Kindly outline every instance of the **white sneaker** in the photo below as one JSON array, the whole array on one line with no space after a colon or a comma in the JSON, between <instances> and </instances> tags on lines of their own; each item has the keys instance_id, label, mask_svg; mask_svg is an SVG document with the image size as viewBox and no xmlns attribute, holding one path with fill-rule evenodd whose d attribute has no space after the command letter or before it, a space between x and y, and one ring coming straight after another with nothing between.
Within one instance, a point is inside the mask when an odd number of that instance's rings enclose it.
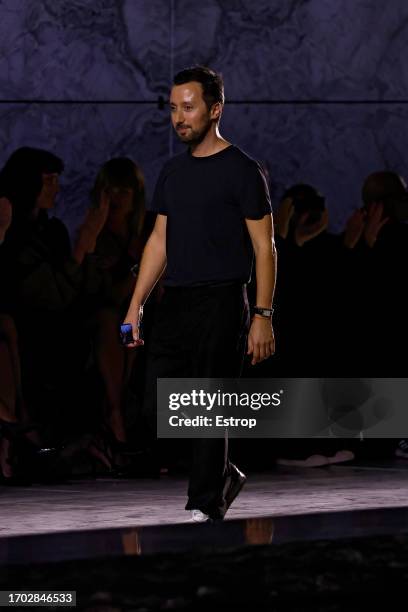
<instances>
[{"instance_id":1,"label":"white sneaker","mask_svg":"<svg viewBox=\"0 0 408 612\"><path fill-rule=\"evenodd\" d=\"M191 510L191 521L194 522L200 523L201 522L205 522L209 521L209 516L198 509L195 509Z\"/></svg>"}]
</instances>

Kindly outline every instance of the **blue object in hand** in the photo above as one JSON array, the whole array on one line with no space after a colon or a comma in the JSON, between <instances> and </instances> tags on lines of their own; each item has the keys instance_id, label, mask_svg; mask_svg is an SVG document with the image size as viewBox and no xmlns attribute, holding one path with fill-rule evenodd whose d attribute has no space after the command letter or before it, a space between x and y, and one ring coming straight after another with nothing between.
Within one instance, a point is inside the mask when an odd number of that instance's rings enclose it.
<instances>
[{"instance_id":1,"label":"blue object in hand","mask_svg":"<svg viewBox=\"0 0 408 612\"><path fill-rule=\"evenodd\" d=\"M120 339L122 344L125 345L130 344L134 341L133 337L132 326L131 324L122 324L120 327Z\"/></svg>"}]
</instances>

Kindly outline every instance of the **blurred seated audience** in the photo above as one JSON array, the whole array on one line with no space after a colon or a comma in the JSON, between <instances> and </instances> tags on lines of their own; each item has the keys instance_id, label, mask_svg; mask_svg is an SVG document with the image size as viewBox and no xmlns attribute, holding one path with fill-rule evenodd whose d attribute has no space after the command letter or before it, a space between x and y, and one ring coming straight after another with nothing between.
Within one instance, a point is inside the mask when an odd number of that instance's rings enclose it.
<instances>
[{"instance_id":1,"label":"blurred seated audience","mask_svg":"<svg viewBox=\"0 0 408 612\"><path fill-rule=\"evenodd\" d=\"M97 426L97 394L91 393L92 403L86 395L86 376L92 345L87 323L106 292L106 279L97 266L93 254L98 236L107 218L109 201L105 193L101 194L99 205L89 210L80 228L72 251L66 227L55 217L49 217L59 189L59 177L63 169L63 161L46 150L23 147L14 152L0 172L0 193L8 199L12 206L12 221L1 248L0 256L3 296L7 310L15 321L19 336L22 374L31 419L41 422L45 428L44 435L48 444L60 443L68 435L91 430ZM90 451L98 455L99 451L90 445Z\"/></svg>"},{"instance_id":2,"label":"blurred seated audience","mask_svg":"<svg viewBox=\"0 0 408 612\"><path fill-rule=\"evenodd\" d=\"M143 249L154 224L154 216L145 211L144 177L139 167L128 157L111 158L98 172L91 194L91 204L71 246L65 225L53 215L63 161L49 151L23 146L11 155L0 174L0 483L22 484L26 481L18 460L22 439L34 453L44 444L55 446L68 440L87 451L110 475L127 466L126 453L130 450L125 407L135 400L128 394L133 385L142 393L144 372L143 349L128 351L119 342L119 326L128 309ZM404 375L404 351L408 338L404 317L408 306L404 284L408 237L408 189L403 179L396 173L386 171L371 173L362 185L362 206L351 215L342 234L336 237L328 232L329 213L324 196L310 184L296 184L286 190L274 215L278 265L274 320L276 355L254 367L245 366L244 376L265 378L320 377L336 386L340 376L361 381L360 376L384 377ZM314 467L352 461L362 448L358 435L354 441L340 438L276 440L273 444L278 465ZM390 452L408 459L408 441L395 442L378 441L371 449L371 456L390 456ZM149 314L155 303L154 296L144 316L149 334ZM250 284L250 298L257 288Z\"/></svg>"}]
</instances>

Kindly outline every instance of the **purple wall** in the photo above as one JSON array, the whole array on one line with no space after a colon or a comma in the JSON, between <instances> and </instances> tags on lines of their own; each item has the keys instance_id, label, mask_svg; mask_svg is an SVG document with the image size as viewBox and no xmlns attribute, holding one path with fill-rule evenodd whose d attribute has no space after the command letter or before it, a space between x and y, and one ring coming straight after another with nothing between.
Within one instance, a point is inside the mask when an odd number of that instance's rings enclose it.
<instances>
[{"instance_id":1,"label":"purple wall","mask_svg":"<svg viewBox=\"0 0 408 612\"><path fill-rule=\"evenodd\" d=\"M408 33L408 3L403 0L377 0L113 0L0 0L0 159L1 164L18 145L43 146L63 156L66 166L57 214L74 230L88 203L88 193L99 166L112 155L129 155L139 162L146 174L149 195L162 163L178 148L170 129L168 111L159 109L156 100L167 95L172 73L197 61L211 66L224 73L227 103L222 122L223 135L268 165L275 201L286 186L299 181L311 181L327 196L333 231L341 228L350 210L359 203L360 186L366 173L386 167L406 174L403 152L407 144L408 92L408 64L403 61ZM71 104L55 103L70 100Z\"/></svg>"}]
</instances>

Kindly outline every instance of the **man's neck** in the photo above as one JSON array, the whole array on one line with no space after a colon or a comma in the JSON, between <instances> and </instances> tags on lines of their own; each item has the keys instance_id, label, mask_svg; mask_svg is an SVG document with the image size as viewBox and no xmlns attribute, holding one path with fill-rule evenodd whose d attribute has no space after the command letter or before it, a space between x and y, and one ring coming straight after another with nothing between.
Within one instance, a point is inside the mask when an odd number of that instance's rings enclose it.
<instances>
[{"instance_id":1,"label":"man's neck","mask_svg":"<svg viewBox=\"0 0 408 612\"><path fill-rule=\"evenodd\" d=\"M230 143L223 138L219 133L218 128L213 131L209 131L203 141L196 145L190 146L191 154L195 157L204 157L216 154L231 145Z\"/></svg>"}]
</instances>

